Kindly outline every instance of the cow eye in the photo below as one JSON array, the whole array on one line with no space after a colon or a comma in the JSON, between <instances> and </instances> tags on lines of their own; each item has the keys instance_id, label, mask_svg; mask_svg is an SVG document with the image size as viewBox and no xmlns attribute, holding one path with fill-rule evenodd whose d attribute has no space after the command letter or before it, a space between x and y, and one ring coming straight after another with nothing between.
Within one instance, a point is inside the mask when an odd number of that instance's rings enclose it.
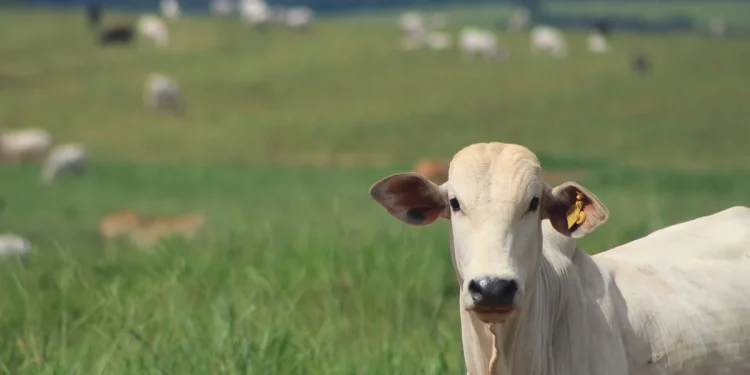
<instances>
[{"instance_id":1,"label":"cow eye","mask_svg":"<svg viewBox=\"0 0 750 375\"><path fill-rule=\"evenodd\" d=\"M454 212L459 212L461 208L459 203L457 199L455 198L451 198L449 202L450 202L451 207Z\"/></svg>"},{"instance_id":2,"label":"cow eye","mask_svg":"<svg viewBox=\"0 0 750 375\"><path fill-rule=\"evenodd\" d=\"M538 197L534 197L530 202L528 210L530 212L534 212L537 210L539 203L539 199Z\"/></svg>"}]
</instances>

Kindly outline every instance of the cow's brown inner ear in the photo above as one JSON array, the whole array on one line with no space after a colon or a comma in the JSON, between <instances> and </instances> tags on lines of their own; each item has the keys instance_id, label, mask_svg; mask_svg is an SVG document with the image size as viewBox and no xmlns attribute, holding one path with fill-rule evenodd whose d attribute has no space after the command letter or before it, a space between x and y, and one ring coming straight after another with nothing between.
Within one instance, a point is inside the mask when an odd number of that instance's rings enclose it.
<instances>
[{"instance_id":1,"label":"cow's brown inner ear","mask_svg":"<svg viewBox=\"0 0 750 375\"><path fill-rule=\"evenodd\" d=\"M406 211L406 219L411 222L417 223L421 223L425 221L427 217L427 213L431 208L414 208Z\"/></svg>"}]
</instances>

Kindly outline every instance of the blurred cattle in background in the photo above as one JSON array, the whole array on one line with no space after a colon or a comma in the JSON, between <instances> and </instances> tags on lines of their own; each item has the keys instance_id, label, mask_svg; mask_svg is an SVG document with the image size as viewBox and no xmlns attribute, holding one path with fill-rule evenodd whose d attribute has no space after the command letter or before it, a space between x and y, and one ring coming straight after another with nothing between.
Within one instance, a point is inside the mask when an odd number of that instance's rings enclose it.
<instances>
[{"instance_id":1,"label":"blurred cattle in background","mask_svg":"<svg viewBox=\"0 0 750 375\"><path fill-rule=\"evenodd\" d=\"M414 172L421 174L433 182L439 185L445 183L448 179L449 163L447 160L439 159L424 158L419 160L414 167Z\"/></svg>"},{"instance_id":2,"label":"blurred cattle in background","mask_svg":"<svg viewBox=\"0 0 750 375\"><path fill-rule=\"evenodd\" d=\"M148 14L140 17L138 21L138 31L141 37L159 47L166 47L169 43L169 35L167 27L163 20L159 16Z\"/></svg>"},{"instance_id":3,"label":"blurred cattle in background","mask_svg":"<svg viewBox=\"0 0 750 375\"><path fill-rule=\"evenodd\" d=\"M497 38L491 30L481 29L474 27L464 27L459 34L459 43L463 59L470 59L476 54L481 54L486 61L495 61L498 62L508 60L508 54L506 49L498 45Z\"/></svg>"},{"instance_id":4,"label":"blurred cattle in background","mask_svg":"<svg viewBox=\"0 0 750 375\"><path fill-rule=\"evenodd\" d=\"M0 257L4 258L11 256L20 256L22 260L26 260L29 254L31 247L30 242L24 238L16 234L10 233L0 234Z\"/></svg>"},{"instance_id":5,"label":"blurred cattle in background","mask_svg":"<svg viewBox=\"0 0 750 375\"><path fill-rule=\"evenodd\" d=\"M610 37L612 33L613 25L612 27L612 22L607 20L599 20L594 23L594 27L595 31L606 38Z\"/></svg>"},{"instance_id":6,"label":"blurred cattle in background","mask_svg":"<svg viewBox=\"0 0 750 375\"><path fill-rule=\"evenodd\" d=\"M123 211L118 211L110 214L101 219L99 223L99 232L101 237L106 241L110 241L120 236L126 235L135 231L141 224L142 219L140 214L138 212L130 210L125 210Z\"/></svg>"},{"instance_id":7,"label":"blurred cattle in background","mask_svg":"<svg viewBox=\"0 0 750 375\"><path fill-rule=\"evenodd\" d=\"M44 164L42 171L42 182L49 183L61 176L71 174L78 175L82 175L86 173L88 168L88 157L85 149L81 144L73 143L56 146L51 150Z\"/></svg>"},{"instance_id":8,"label":"blurred cattle in background","mask_svg":"<svg viewBox=\"0 0 750 375\"><path fill-rule=\"evenodd\" d=\"M161 0L160 4L160 8L161 12L165 19L174 20L180 18L181 14L181 8L178 0Z\"/></svg>"},{"instance_id":9,"label":"blurred cattle in background","mask_svg":"<svg viewBox=\"0 0 750 375\"><path fill-rule=\"evenodd\" d=\"M314 16L313 10L309 7L305 6L296 6L285 9L283 15L284 25L293 30L309 30L313 24Z\"/></svg>"},{"instance_id":10,"label":"blurred cattle in background","mask_svg":"<svg viewBox=\"0 0 750 375\"><path fill-rule=\"evenodd\" d=\"M99 40L100 44L104 45L108 45L129 44L133 39L134 33L133 26L126 24L118 24L105 28L99 32Z\"/></svg>"},{"instance_id":11,"label":"blurred cattle in background","mask_svg":"<svg viewBox=\"0 0 750 375\"><path fill-rule=\"evenodd\" d=\"M427 33L426 22L421 14L415 11L406 11L398 18L398 25L402 35L401 45L402 49L406 51L420 49L426 37Z\"/></svg>"},{"instance_id":12,"label":"blurred cattle in background","mask_svg":"<svg viewBox=\"0 0 750 375\"><path fill-rule=\"evenodd\" d=\"M399 28L402 34L401 43L401 49L405 51L417 50L426 47L433 50L444 50L448 48L452 45L452 36L447 32L439 31L447 26L447 19L445 15L439 13L432 15L428 22L421 13L414 11L406 11L398 19Z\"/></svg>"},{"instance_id":13,"label":"blurred cattle in background","mask_svg":"<svg viewBox=\"0 0 750 375\"><path fill-rule=\"evenodd\" d=\"M586 41L586 45L588 50L593 53L600 54L608 52L610 48L609 44L606 39L602 34L596 32L588 35Z\"/></svg>"},{"instance_id":14,"label":"blurred cattle in background","mask_svg":"<svg viewBox=\"0 0 750 375\"><path fill-rule=\"evenodd\" d=\"M179 89L179 85L175 79L160 73L153 73L148 76L144 89L143 98L145 107L150 110L166 110L181 114L185 113Z\"/></svg>"},{"instance_id":15,"label":"blurred cattle in background","mask_svg":"<svg viewBox=\"0 0 750 375\"><path fill-rule=\"evenodd\" d=\"M52 137L46 130L38 128L30 128L14 131L0 132L0 161L7 163L14 164L29 162L41 162L46 156L48 151L52 144Z\"/></svg>"},{"instance_id":16,"label":"blurred cattle in background","mask_svg":"<svg viewBox=\"0 0 750 375\"><path fill-rule=\"evenodd\" d=\"M101 219L99 225L99 230L102 240L111 241L117 238L126 238L131 244L141 247L152 246L162 239L175 236L192 239L206 226L207 220L205 214L197 212L190 212L172 216L165 216L147 215L131 210L125 210L112 213Z\"/></svg>"},{"instance_id":17,"label":"blurred cattle in background","mask_svg":"<svg viewBox=\"0 0 750 375\"><path fill-rule=\"evenodd\" d=\"M262 0L240 0L239 10L242 21L251 25L254 29L259 31L266 29L272 20L273 15L270 8L266 2Z\"/></svg>"},{"instance_id":18,"label":"blurred cattle in background","mask_svg":"<svg viewBox=\"0 0 750 375\"><path fill-rule=\"evenodd\" d=\"M641 75L648 73L651 69L651 62L647 55L642 52L638 52L633 56L632 63L633 70L637 73Z\"/></svg>"},{"instance_id":19,"label":"blurred cattle in background","mask_svg":"<svg viewBox=\"0 0 750 375\"><path fill-rule=\"evenodd\" d=\"M536 26L531 30L531 50L532 54L537 54L540 52L548 53L555 57L560 58L567 57L568 53L567 44L562 32L556 28L544 25Z\"/></svg>"}]
</instances>

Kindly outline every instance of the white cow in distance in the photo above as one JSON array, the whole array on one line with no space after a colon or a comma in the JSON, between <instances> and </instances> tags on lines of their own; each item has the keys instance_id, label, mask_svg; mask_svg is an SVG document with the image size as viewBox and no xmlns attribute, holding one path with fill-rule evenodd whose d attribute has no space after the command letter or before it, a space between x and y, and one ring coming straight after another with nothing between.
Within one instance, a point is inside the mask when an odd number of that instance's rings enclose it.
<instances>
[{"instance_id":1,"label":"white cow in distance","mask_svg":"<svg viewBox=\"0 0 750 375\"><path fill-rule=\"evenodd\" d=\"M161 0L160 5L161 12L163 16L167 19L174 20L178 19L181 15L181 8L178 0Z\"/></svg>"},{"instance_id":2,"label":"white cow in distance","mask_svg":"<svg viewBox=\"0 0 750 375\"><path fill-rule=\"evenodd\" d=\"M0 257L13 256L20 256L24 258L30 253L31 245L29 241L18 235L11 233L0 234Z\"/></svg>"},{"instance_id":3,"label":"white cow in distance","mask_svg":"<svg viewBox=\"0 0 750 375\"><path fill-rule=\"evenodd\" d=\"M6 161L14 164L29 161L33 161L38 162L43 160L52 144L52 138L49 132L40 128L30 128L4 132L0 131L0 161Z\"/></svg>"},{"instance_id":4,"label":"white cow in distance","mask_svg":"<svg viewBox=\"0 0 750 375\"><path fill-rule=\"evenodd\" d=\"M53 148L45 161L42 172L42 182L49 183L62 175L71 174L82 175L88 171L88 157L85 149L82 144L73 143L56 146L57 147Z\"/></svg>"},{"instance_id":5,"label":"white cow in distance","mask_svg":"<svg viewBox=\"0 0 750 375\"><path fill-rule=\"evenodd\" d=\"M587 36L586 41L587 49L591 52L599 54L605 53L610 50L609 44L604 36L598 33L592 33Z\"/></svg>"},{"instance_id":6,"label":"white cow in distance","mask_svg":"<svg viewBox=\"0 0 750 375\"><path fill-rule=\"evenodd\" d=\"M440 30L447 26L447 20L445 15L439 13L433 14L428 21L421 13L414 11L409 11L402 14L399 19L399 28L402 33L401 40L401 46L402 50L407 51L415 50L427 47L432 50L444 50L450 48L453 43L452 38L450 34Z\"/></svg>"},{"instance_id":7,"label":"white cow in distance","mask_svg":"<svg viewBox=\"0 0 750 375\"><path fill-rule=\"evenodd\" d=\"M399 28L405 35L409 35L413 34L426 32L427 26L423 16L419 13L415 11L408 11L401 15L398 22Z\"/></svg>"},{"instance_id":8,"label":"white cow in distance","mask_svg":"<svg viewBox=\"0 0 750 375\"><path fill-rule=\"evenodd\" d=\"M561 31L555 28L548 26L536 26L531 29L531 53L536 54L543 52L548 53L555 57L560 58L567 57L568 54L567 43Z\"/></svg>"},{"instance_id":9,"label":"white cow in distance","mask_svg":"<svg viewBox=\"0 0 750 375\"><path fill-rule=\"evenodd\" d=\"M536 155L523 146L499 143L478 143L461 149L451 160L447 182L439 186L417 173L398 173L379 180L370 188L370 195L394 217L413 226L429 225L440 218L449 219L451 254L460 290L459 302L464 358L469 375L548 375L552 374L587 375L699 375L703 374L750 375L750 293L746 293L750 285L750 207L734 207L709 216L678 224L614 249L591 256L578 247L575 240L589 234L609 219L609 210L597 196L578 183L566 182L552 188L542 180L542 168Z\"/></svg>"},{"instance_id":10,"label":"white cow in distance","mask_svg":"<svg viewBox=\"0 0 750 375\"><path fill-rule=\"evenodd\" d=\"M273 15L270 8L266 2L262 0L240 0L240 5L239 10L241 18L244 22L248 23L257 29L261 29L268 25L272 20Z\"/></svg>"},{"instance_id":11,"label":"white cow in distance","mask_svg":"<svg viewBox=\"0 0 750 375\"><path fill-rule=\"evenodd\" d=\"M151 73L148 77L144 87L143 98L145 107L150 110L167 110L181 114L184 112L183 103L180 94L179 85L177 81L173 78L161 73Z\"/></svg>"},{"instance_id":12,"label":"white cow in distance","mask_svg":"<svg viewBox=\"0 0 750 375\"><path fill-rule=\"evenodd\" d=\"M462 56L466 59L470 59L474 54L479 54L483 56L485 60L502 61L507 60L507 51L498 44L497 38L492 31L473 27L464 27L459 34L459 43Z\"/></svg>"},{"instance_id":13,"label":"white cow in distance","mask_svg":"<svg viewBox=\"0 0 750 375\"><path fill-rule=\"evenodd\" d=\"M141 37L159 47L167 47L169 44L169 33L166 25L162 19L155 15L148 14L140 17L137 26L138 32Z\"/></svg>"},{"instance_id":14,"label":"white cow in distance","mask_svg":"<svg viewBox=\"0 0 750 375\"><path fill-rule=\"evenodd\" d=\"M309 7L305 6L297 6L293 7L290 7L284 11L283 15L283 19L284 23L288 28L293 29L304 29L308 28L312 25L314 18L314 14L313 10Z\"/></svg>"}]
</instances>

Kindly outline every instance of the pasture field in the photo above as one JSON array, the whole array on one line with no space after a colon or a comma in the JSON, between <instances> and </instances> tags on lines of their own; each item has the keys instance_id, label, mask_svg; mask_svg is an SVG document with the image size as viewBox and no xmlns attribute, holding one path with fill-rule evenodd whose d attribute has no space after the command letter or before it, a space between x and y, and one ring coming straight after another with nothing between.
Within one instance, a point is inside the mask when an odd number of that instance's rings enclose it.
<instances>
[{"instance_id":1,"label":"pasture field","mask_svg":"<svg viewBox=\"0 0 750 375\"><path fill-rule=\"evenodd\" d=\"M93 162L87 177L64 179L50 186L40 185L38 165L0 166L0 195L6 202L0 214L0 231L22 234L36 245L27 262L10 259L0 264L0 374L454 374L463 371L455 278L450 261L446 221L411 229L388 216L366 193L372 183L388 174L407 170L421 156L447 157L472 142L499 141L525 144L539 155L546 170L573 177L597 195L611 210L611 220L578 244L592 253L621 244L661 227L737 205L750 205L749 97L750 51L746 41L683 35L666 36L614 34L611 54L596 57L584 50L584 33L569 34L571 57L563 61L530 54L525 34L501 35L511 54L509 63L462 62L456 51L401 53L393 24L362 24L353 19L328 19L307 36L279 30L262 36L233 21L188 17L170 25L172 45L164 51L144 45L98 49L81 13L1 11L0 28L0 130L40 126L52 132L56 142L81 141L89 148ZM145 252L117 243L104 245L97 236L96 223L105 214L125 207L161 214L203 209L210 219L210 230L193 242L174 239ZM146 75L157 70L178 78L188 110L185 118L144 111L140 95ZM654 59L654 72L641 78L629 70L630 53L642 49ZM337 157L347 165L325 164L325 155ZM107 14L104 23L133 17Z\"/></svg>"}]
</instances>

